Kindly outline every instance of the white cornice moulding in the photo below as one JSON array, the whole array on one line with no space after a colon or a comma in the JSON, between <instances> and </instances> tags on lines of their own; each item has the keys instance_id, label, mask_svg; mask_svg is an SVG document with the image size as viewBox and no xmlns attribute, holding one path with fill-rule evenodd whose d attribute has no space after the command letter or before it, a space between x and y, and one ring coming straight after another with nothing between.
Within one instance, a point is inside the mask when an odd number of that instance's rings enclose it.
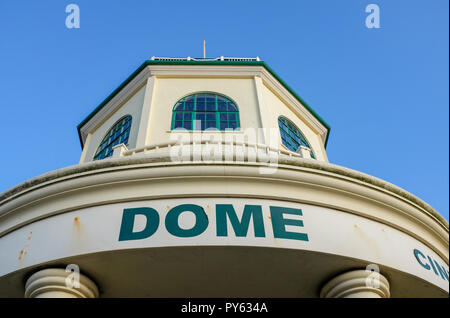
<instances>
[{"instance_id":1,"label":"white cornice moulding","mask_svg":"<svg viewBox=\"0 0 450 318\"><path fill-rule=\"evenodd\" d=\"M300 158L280 157L278 169L271 175L260 175L259 169L264 163L253 163L243 162L211 164L192 161L188 162L172 162L169 152L165 154L149 154L144 157L123 157L116 159L107 159L59 169L27 181L0 195L0 237L31 222L54 215L92 206L137 200L149 200L170 197L199 197L197 185L205 185L201 197L235 197L277 199L326 207L361 216L391 226L415 238L433 250L448 263L448 222L426 203L404 190L385 181L357 171L324 162Z\"/></svg>"},{"instance_id":2,"label":"white cornice moulding","mask_svg":"<svg viewBox=\"0 0 450 318\"><path fill-rule=\"evenodd\" d=\"M94 129L113 113L129 99L132 95L134 93L145 84L146 80L150 77L150 72L147 66L135 77L121 90L105 105L83 126L81 127L80 131L83 143L85 143L87 134Z\"/></svg>"},{"instance_id":3,"label":"white cornice moulding","mask_svg":"<svg viewBox=\"0 0 450 318\"><path fill-rule=\"evenodd\" d=\"M261 73L261 77L265 85L276 95L283 100L288 105L292 105L295 113L300 116L304 118L306 123L315 131L320 134L323 143L325 143L327 134L327 128L315 118L307 108L300 102L277 80L264 68Z\"/></svg>"}]
</instances>

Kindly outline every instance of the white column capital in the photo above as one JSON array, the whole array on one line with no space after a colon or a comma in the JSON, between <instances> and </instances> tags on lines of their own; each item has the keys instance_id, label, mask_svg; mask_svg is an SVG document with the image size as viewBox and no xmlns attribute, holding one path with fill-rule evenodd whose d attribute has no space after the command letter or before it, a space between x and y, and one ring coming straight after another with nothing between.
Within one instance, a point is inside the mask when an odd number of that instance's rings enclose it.
<instances>
[{"instance_id":1,"label":"white column capital","mask_svg":"<svg viewBox=\"0 0 450 318\"><path fill-rule=\"evenodd\" d=\"M353 270L337 276L324 285L320 293L320 298L390 298L390 288L388 280L382 274L369 270Z\"/></svg>"},{"instance_id":2,"label":"white column capital","mask_svg":"<svg viewBox=\"0 0 450 318\"><path fill-rule=\"evenodd\" d=\"M77 273L79 280L79 285L70 286L70 284L67 284L66 279L70 279L69 275L74 275L74 272L64 270L59 268L51 268L39 271L35 273L30 277L28 279L25 286L25 298L96 298L100 295L98 289L95 283L90 279L81 273Z\"/></svg>"}]
</instances>

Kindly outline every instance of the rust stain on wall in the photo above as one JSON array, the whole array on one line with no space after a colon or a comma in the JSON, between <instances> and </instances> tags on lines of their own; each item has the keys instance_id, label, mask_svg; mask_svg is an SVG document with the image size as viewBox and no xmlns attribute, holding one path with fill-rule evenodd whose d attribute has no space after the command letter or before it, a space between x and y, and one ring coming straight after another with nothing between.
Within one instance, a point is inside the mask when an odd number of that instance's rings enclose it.
<instances>
[{"instance_id":1,"label":"rust stain on wall","mask_svg":"<svg viewBox=\"0 0 450 318\"><path fill-rule=\"evenodd\" d=\"M19 252L18 260L21 262L22 262L27 254L27 251L30 245L29 243L26 243L23 248ZM32 232L29 232L29 234L25 242L29 242L31 240L32 236Z\"/></svg>"},{"instance_id":2,"label":"rust stain on wall","mask_svg":"<svg viewBox=\"0 0 450 318\"><path fill-rule=\"evenodd\" d=\"M74 230L75 235L76 235L79 239L82 234L82 225L78 216L76 217L75 217L73 222Z\"/></svg>"}]
</instances>

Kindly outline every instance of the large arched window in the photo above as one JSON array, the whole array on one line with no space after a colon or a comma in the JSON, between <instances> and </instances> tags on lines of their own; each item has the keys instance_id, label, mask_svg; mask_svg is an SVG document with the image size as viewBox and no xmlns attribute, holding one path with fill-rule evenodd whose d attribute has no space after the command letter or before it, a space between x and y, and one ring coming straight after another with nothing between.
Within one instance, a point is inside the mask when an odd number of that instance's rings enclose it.
<instances>
[{"instance_id":1,"label":"large arched window","mask_svg":"<svg viewBox=\"0 0 450 318\"><path fill-rule=\"evenodd\" d=\"M171 129L178 129L183 128L189 130L196 130L215 129L219 130L232 129L236 129L240 128L239 119L239 112L236 104L230 99L222 95L214 93L197 93L185 97L177 102L173 109L172 122Z\"/></svg>"},{"instance_id":2,"label":"large arched window","mask_svg":"<svg viewBox=\"0 0 450 318\"><path fill-rule=\"evenodd\" d=\"M122 143L127 145L130 133L132 118L130 115L127 115L118 120L108 132L103 139L94 156L94 160L98 160L106 158L112 156L113 151L112 148L116 145Z\"/></svg>"},{"instance_id":3,"label":"large arched window","mask_svg":"<svg viewBox=\"0 0 450 318\"><path fill-rule=\"evenodd\" d=\"M307 147L310 151L311 158L316 159L312 149L306 139L301 132L291 121L284 117L280 116L278 120L280 131L282 142L288 149L294 152L297 152L301 146Z\"/></svg>"}]
</instances>

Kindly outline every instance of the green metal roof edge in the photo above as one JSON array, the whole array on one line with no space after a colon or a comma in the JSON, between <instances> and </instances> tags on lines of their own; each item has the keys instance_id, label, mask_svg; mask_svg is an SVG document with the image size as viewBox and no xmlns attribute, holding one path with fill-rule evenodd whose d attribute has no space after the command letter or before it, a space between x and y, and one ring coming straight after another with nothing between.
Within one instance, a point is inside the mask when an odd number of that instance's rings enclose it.
<instances>
[{"instance_id":1,"label":"green metal roof edge","mask_svg":"<svg viewBox=\"0 0 450 318\"><path fill-rule=\"evenodd\" d=\"M123 82L109 95L104 99L102 103L95 108L81 123L77 125L77 129L81 146L83 149L84 145L81 135L81 131L80 130L82 126L83 126L101 109L121 90L138 74L148 65L149 60L148 60L143 63Z\"/></svg>"},{"instance_id":2,"label":"green metal roof edge","mask_svg":"<svg viewBox=\"0 0 450 318\"><path fill-rule=\"evenodd\" d=\"M327 131L326 137L324 145L326 149L331 129L331 128L326 121L321 118L321 116L314 111L303 98L302 98L283 80L282 80L272 68L264 62L262 62L262 65L268 70L270 74L276 78L297 100L317 119L320 123L326 127Z\"/></svg>"},{"instance_id":3,"label":"green metal roof edge","mask_svg":"<svg viewBox=\"0 0 450 318\"><path fill-rule=\"evenodd\" d=\"M326 127L328 131L326 136L325 147L326 149L331 128L297 93L284 81L263 61L228 61L214 60L210 61L186 60L147 60L139 66L136 70L109 95L104 99L102 103L95 108L77 127L79 137L81 146L83 149L83 142L80 129L121 90L138 74L148 65L236 65L253 66L257 65L262 66L288 90L311 114L322 124Z\"/></svg>"}]
</instances>

